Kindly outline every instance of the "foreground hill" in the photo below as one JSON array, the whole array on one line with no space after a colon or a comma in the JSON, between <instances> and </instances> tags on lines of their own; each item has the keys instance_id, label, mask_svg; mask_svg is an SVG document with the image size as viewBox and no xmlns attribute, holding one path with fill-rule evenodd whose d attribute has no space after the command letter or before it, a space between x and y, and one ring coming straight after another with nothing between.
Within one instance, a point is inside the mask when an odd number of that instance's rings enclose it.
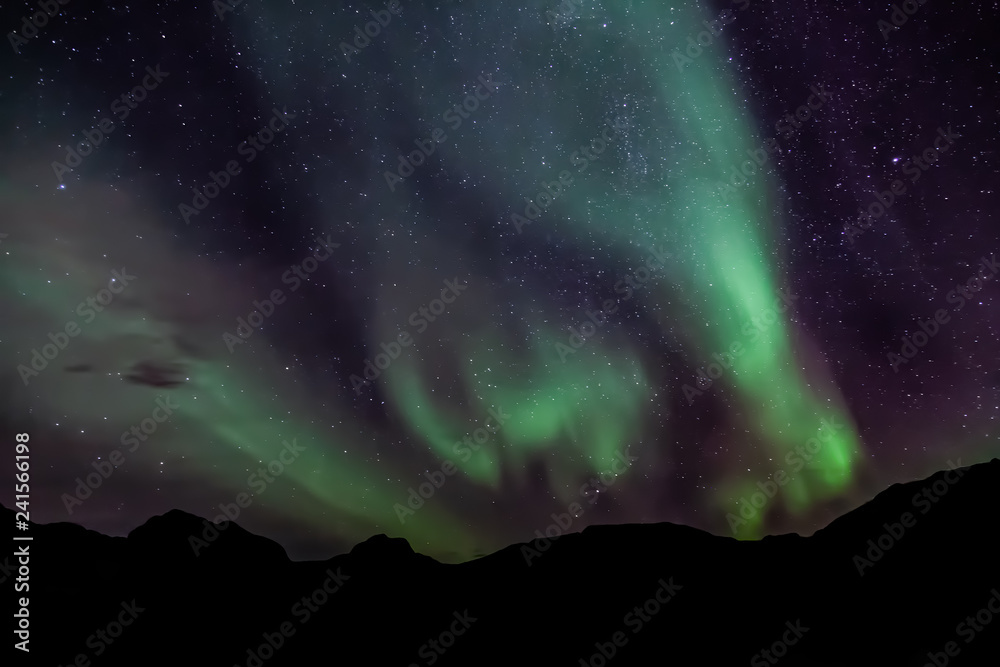
<instances>
[{"instance_id":1,"label":"foreground hill","mask_svg":"<svg viewBox=\"0 0 1000 667\"><path fill-rule=\"evenodd\" d=\"M807 538L787 534L747 543L672 524L597 526L553 540L517 544L471 562L449 566L413 552L406 540L375 536L344 555L321 562L291 562L280 545L230 524L195 555L190 537L203 535L205 520L177 510L153 518L123 538L107 537L72 524L30 525L31 543L6 540L0 554L0 577L9 600L26 594L12 591L18 565L14 550L30 543L30 657L15 650L15 664L102 666L137 665L248 667L347 665L614 665L704 664L709 665L1000 665L1000 562L996 491L1000 486L1000 459L986 463L938 473L925 480L896 485ZM0 519L13 528L15 512L0 507Z\"/></svg>"}]
</instances>

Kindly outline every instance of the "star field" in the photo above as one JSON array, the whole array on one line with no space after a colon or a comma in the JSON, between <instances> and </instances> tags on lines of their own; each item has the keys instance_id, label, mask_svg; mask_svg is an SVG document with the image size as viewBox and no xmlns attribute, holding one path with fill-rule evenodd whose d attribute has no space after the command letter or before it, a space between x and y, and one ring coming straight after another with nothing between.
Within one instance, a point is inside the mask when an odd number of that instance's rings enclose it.
<instances>
[{"instance_id":1,"label":"star field","mask_svg":"<svg viewBox=\"0 0 1000 667\"><path fill-rule=\"evenodd\" d=\"M238 523L281 543L293 558L327 558L378 532L407 538L417 551L455 562L530 538L570 504L587 498L573 531L590 524L670 521L732 536L727 514L782 467L792 478L739 538L793 531L808 534L892 484L998 456L1000 281L995 280L998 99L995 4L925 4L895 27L892 4L755 1L665 4L645 1L492 3L354 2L101 4L72 0L30 38L9 39L0 94L5 159L0 174L0 348L7 399L0 413L3 432L32 434L34 521L70 521L118 535L175 507L209 518L247 492ZM65 500L115 450L125 459L85 500ZM0 10L2 25L19 35L36 5ZM831 418L837 425L793 473L795 455ZM72 323L79 329L51 360L41 350ZM612 479L608 474L627 451L636 459ZM434 486L418 509L409 490ZM111 283L123 266L135 280Z\"/></svg>"}]
</instances>

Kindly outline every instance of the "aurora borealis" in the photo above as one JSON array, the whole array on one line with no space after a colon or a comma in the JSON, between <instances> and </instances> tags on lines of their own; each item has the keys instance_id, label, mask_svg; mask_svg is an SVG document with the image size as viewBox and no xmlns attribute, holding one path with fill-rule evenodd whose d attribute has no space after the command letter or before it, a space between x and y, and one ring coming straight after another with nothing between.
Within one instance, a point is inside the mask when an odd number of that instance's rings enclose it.
<instances>
[{"instance_id":1,"label":"aurora borealis","mask_svg":"<svg viewBox=\"0 0 1000 667\"><path fill-rule=\"evenodd\" d=\"M996 8L926 3L902 25L887 31L893 5L766 2L666 3L634 0L501 3L470 1L329 4L243 2L222 13L210 2L150 7L94 6L75 0L6 59L2 101L5 155L0 183L0 288L5 433L29 432L35 445L34 521L69 521L117 535L175 507L209 518L244 491L253 497L237 522L282 544L293 558L326 558L378 532L406 538L417 551L452 562L528 539L585 496L574 531L590 524L669 521L733 536L728 517L781 468L788 482L735 533L744 540L792 530L806 535L894 483L998 456L1000 285L965 286L1000 249L996 209L998 67L986 26L996 26ZM67 158L149 69L170 73L66 173ZM964 305L902 366L891 359L960 285ZM117 449L125 460L69 514L65 497ZM178 406L133 448L120 441L168 396ZM90 318L76 309L108 286L115 270L136 276ZM59 331L69 339L41 370L22 372ZM887 202L861 235L850 228L874 201ZM928 159L941 128L955 128L954 147ZM435 488L412 513L398 510L423 483ZM34 9L24 5L1 11L11 31ZM292 441L303 449L292 462L267 468ZM264 135L278 110L290 122ZM613 478L626 450L636 459ZM886 200L897 178L907 192Z\"/></svg>"}]
</instances>

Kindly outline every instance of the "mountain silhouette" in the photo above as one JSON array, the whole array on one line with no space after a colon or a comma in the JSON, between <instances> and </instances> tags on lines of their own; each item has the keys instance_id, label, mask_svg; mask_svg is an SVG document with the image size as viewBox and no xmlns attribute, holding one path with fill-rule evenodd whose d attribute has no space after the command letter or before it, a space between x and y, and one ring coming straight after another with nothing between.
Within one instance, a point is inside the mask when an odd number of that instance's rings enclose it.
<instances>
[{"instance_id":1,"label":"mountain silhouette","mask_svg":"<svg viewBox=\"0 0 1000 667\"><path fill-rule=\"evenodd\" d=\"M15 665L177 665L239 667L350 665L594 665L851 665L998 665L1000 654L1000 561L995 489L1000 488L1000 459L986 463L940 472L924 480L895 485L808 537L783 535L745 542L670 523L594 526L550 540L534 539L455 566L415 553L405 540L380 534L327 561L292 562L280 545L230 524L217 525L177 509L151 519L124 538L105 536L68 523L29 526L30 542L7 540L0 559L0 577L11 590L18 576L16 550L29 545L30 591L12 592L13 599L29 595L30 654L15 650ZM15 512L0 505L0 517L13 528Z\"/></svg>"}]
</instances>

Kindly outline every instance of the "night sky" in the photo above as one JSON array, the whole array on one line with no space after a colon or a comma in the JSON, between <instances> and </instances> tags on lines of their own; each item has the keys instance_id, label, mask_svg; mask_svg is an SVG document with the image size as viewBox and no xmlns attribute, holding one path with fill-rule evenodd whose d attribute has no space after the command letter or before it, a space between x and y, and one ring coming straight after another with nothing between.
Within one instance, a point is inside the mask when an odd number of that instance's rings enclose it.
<instances>
[{"instance_id":1,"label":"night sky","mask_svg":"<svg viewBox=\"0 0 1000 667\"><path fill-rule=\"evenodd\" d=\"M1000 307L998 197L998 3L906 3L913 16L889 3L748 0L676 3L633 0L518 2L220 2L98 3L70 0L40 27L23 29L37 4L3 3L0 185L1 424L5 439L26 431L32 440L32 520L73 522L117 536L174 507L209 518L243 498L238 523L283 545L293 559L328 558L379 532L407 538L417 551L454 562L532 538L578 502L569 532L597 523L671 521L745 539L789 531L809 534L894 483L1000 456ZM776 480L777 490L752 517L734 524L743 502ZM1 493L2 503L13 506L13 455ZM99 469L110 472L97 488L76 489Z\"/></svg>"}]
</instances>

